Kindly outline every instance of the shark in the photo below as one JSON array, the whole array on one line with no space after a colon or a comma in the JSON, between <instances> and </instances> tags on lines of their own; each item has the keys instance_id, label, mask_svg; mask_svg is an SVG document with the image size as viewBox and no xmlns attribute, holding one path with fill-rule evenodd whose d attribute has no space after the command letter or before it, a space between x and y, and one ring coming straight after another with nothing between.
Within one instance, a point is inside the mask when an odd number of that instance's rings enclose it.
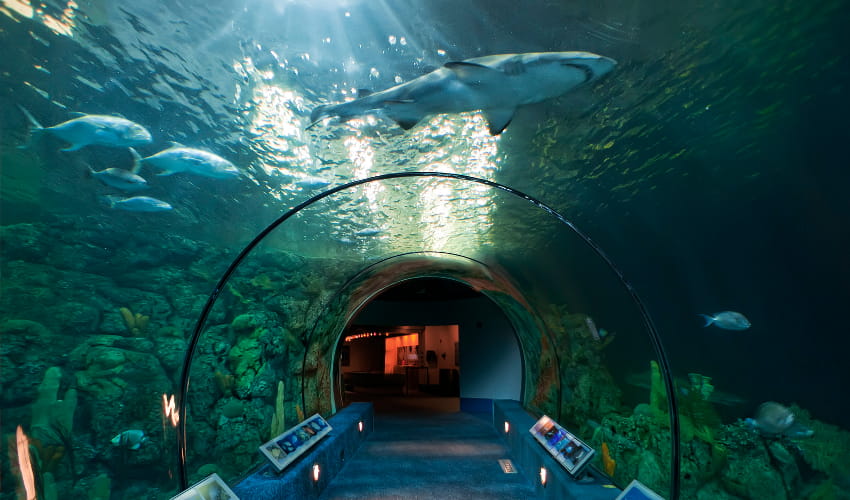
<instances>
[{"instance_id":1,"label":"shark","mask_svg":"<svg viewBox=\"0 0 850 500\"><path fill-rule=\"evenodd\" d=\"M509 125L519 107L540 102L560 96L580 86L597 80L611 71L618 64L613 59L589 52L570 51L566 52L542 52L490 55L448 63L431 72L409 81L379 92L360 91L357 99L337 104L318 105L312 112L310 128L329 117L337 117L343 121L372 113L383 113L405 130L409 130L426 117L437 114L482 111L488 123L490 134L499 135Z\"/></svg>"}]
</instances>

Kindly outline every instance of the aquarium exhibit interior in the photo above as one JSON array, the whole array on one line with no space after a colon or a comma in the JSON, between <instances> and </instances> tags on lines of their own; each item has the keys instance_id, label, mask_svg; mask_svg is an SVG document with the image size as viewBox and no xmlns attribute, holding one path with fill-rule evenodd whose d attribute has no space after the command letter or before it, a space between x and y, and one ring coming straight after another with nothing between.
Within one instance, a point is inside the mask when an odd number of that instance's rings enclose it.
<instances>
[{"instance_id":1,"label":"aquarium exhibit interior","mask_svg":"<svg viewBox=\"0 0 850 500\"><path fill-rule=\"evenodd\" d=\"M1 0L0 7L0 428L6 447L0 457L0 500L387 499L850 499L850 381L846 307L850 300L849 128L850 5L841 1L668 2L331 0L213 0L209 1Z\"/></svg>"}]
</instances>

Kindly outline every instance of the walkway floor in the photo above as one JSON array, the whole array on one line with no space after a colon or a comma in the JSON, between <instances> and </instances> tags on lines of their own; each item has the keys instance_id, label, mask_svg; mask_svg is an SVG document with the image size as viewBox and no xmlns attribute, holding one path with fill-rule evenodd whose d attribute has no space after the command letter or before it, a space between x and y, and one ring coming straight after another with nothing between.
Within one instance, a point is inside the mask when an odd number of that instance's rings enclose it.
<instances>
[{"instance_id":1,"label":"walkway floor","mask_svg":"<svg viewBox=\"0 0 850 500\"><path fill-rule=\"evenodd\" d=\"M416 500L531 499L536 497L533 485L522 473L506 474L502 470L497 460L509 457L506 448L490 422L479 416L458 412L429 412L426 405L411 413L409 405L406 411L391 413L376 413L374 433L363 443L355 456L346 458L346 463L341 471L328 486L321 498L325 500L350 499L393 500Z\"/></svg>"}]
</instances>

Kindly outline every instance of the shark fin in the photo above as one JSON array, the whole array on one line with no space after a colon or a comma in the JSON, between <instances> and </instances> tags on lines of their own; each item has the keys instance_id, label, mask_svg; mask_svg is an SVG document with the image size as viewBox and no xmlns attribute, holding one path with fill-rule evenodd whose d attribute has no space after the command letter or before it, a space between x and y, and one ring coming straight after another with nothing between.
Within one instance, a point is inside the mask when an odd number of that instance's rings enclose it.
<instances>
[{"instance_id":1,"label":"shark fin","mask_svg":"<svg viewBox=\"0 0 850 500\"><path fill-rule=\"evenodd\" d=\"M170 148L184 148L187 147L178 142L174 141L169 141L170 145L171 145Z\"/></svg>"},{"instance_id":2,"label":"shark fin","mask_svg":"<svg viewBox=\"0 0 850 500\"><path fill-rule=\"evenodd\" d=\"M419 121L414 119L392 118L403 130L408 130L414 127Z\"/></svg>"},{"instance_id":3,"label":"shark fin","mask_svg":"<svg viewBox=\"0 0 850 500\"><path fill-rule=\"evenodd\" d=\"M161 172L155 175L159 176L169 176L174 174L178 172L177 170L165 170Z\"/></svg>"},{"instance_id":4,"label":"shark fin","mask_svg":"<svg viewBox=\"0 0 850 500\"><path fill-rule=\"evenodd\" d=\"M494 69L483 65L462 61L458 62L448 62L443 66L454 72L458 78L464 83L470 85L480 85L486 81L505 78L505 74L500 71Z\"/></svg>"},{"instance_id":5,"label":"shark fin","mask_svg":"<svg viewBox=\"0 0 850 500\"><path fill-rule=\"evenodd\" d=\"M87 116L87 114L82 112L73 111L68 113L71 116L75 118L79 118L82 117Z\"/></svg>"},{"instance_id":6,"label":"shark fin","mask_svg":"<svg viewBox=\"0 0 850 500\"><path fill-rule=\"evenodd\" d=\"M488 123L490 134L495 136L501 134L511 121L515 113L515 108L496 108L492 109L484 110L484 116Z\"/></svg>"},{"instance_id":7,"label":"shark fin","mask_svg":"<svg viewBox=\"0 0 850 500\"><path fill-rule=\"evenodd\" d=\"M61 149L61 151L66 152L76 151L87 145L88 144L73 144L65 148Z\"/></svg>"}]
</instances>

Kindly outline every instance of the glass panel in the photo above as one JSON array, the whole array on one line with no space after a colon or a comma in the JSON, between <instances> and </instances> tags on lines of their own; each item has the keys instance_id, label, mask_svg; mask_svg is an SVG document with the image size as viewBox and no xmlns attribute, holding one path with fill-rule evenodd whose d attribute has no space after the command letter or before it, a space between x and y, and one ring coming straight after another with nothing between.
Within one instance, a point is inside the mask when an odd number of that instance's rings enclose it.
<instances>
[{"instance_id":1,"label":"glass panel","mask_svg":"<svg viewBox=\"0 0 850 500\"><path fill-rule=\"evenodd\" d=\"M323 198L306 207L277 227L248 255L225 286L211 314L192 366L189 406L189 467L196 479L214 469L233 480L257 461L256 446L315 411L329 417L343 401L334 393L333 362L342 333L354 314L379 292L404 280L422 277L441 277L465 283L492 299L513 323L524 356L524 403L530 410L556 418L599 449L606 448L605 460L622 466L608 469L623 486L637 475L636 463L670 463L669 419L666 396L642 319L625 287L603 259L564 223L522 197L494 187L464 179L419 176L383 179L361 184ZM669 468L659 467L661 474L650 485L661 491L669 487ZM646 379L637 390L625 383L630 375L643 371ZM627 425L637 414L645 425Z\"/></svg>"}]
</instances>

